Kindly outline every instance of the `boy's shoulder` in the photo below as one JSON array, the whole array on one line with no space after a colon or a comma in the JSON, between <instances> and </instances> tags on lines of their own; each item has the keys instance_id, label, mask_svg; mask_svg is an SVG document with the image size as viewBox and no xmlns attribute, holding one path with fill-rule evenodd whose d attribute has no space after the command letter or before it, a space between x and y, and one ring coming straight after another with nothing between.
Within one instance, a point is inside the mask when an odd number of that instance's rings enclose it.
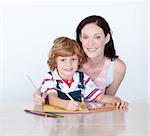
<instances>
[{"instance_id":1,"label":"boy's shoulder","mask_svg":"<svg viewBox=\"0 0 150 136\"><path fill-rule=\"evenodd\" d=\"M52 72L46 72L43 77L45 79L51 79L53 77L51 73Z\"/></svg>"},{"instance_id":2,"label":"boy's shoulder","mask_svg":"<svg viewBox=\"0 0 150 136\"><path fill-rule=\"evenodd\" d=\"M55 78L56 74L55 76L54 71L48 71L44 74L43 78L50 79Z\"/></svg>"},{"instance_id":3,"label":"boy's shoulder","mask_svg":"<svg viewBox=\"0 0 150 136\"><path fill-rule=\"evenodd\" d=\"M76 71L76 72L79 76L83 76L84 81L85 80L89 78L91 78L85 73L80 71Z\"/></svg>"},{"instance_id":4,"label":"boy's shoulder","mask_svg":"<svg viewBox=\"0 0 150 136\"><path fill-rule=\"evenodd\" d=\"M55 71L49 71L45 74L48 75L49 77L53 77L52 78L57 80L61 80L61 78L58 73L57 70L53 70Z\"/></svg>"}]
</instances>

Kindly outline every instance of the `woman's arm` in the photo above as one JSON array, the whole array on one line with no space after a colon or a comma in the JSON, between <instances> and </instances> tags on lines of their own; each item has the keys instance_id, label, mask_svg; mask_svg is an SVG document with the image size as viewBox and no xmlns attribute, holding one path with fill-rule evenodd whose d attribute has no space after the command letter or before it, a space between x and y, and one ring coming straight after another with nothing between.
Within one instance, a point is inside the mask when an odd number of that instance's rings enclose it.
<instances>
[{"instance_id":1,"label":"woman's arm","mask_svg":"<svg viewBox=\"0 0 150 136\"><path fill-rule=\"evenodd\" d=\"M108 95L115 96L116 93L121 83L124 78L126 71L126 67L125 63L121 60L120 59L116 59L114 67L114 71L113 80L112 84L107 88L106 89L106 94Z\"/></svg>"},{"instance_id":2,"label":"woman's arm","mask_svg":"<svg viewBox=\"0 0 150 136\"><path fill-rule=\"evenodd\" d=\"M128 104L128 102L124 101L123 101L118 97L107 95L102 95L97 98L97 102L98 102L106 104L111 104L116 108L121 108L119 109L123 108L127 108Z\"/></svg>"}]
</instances>

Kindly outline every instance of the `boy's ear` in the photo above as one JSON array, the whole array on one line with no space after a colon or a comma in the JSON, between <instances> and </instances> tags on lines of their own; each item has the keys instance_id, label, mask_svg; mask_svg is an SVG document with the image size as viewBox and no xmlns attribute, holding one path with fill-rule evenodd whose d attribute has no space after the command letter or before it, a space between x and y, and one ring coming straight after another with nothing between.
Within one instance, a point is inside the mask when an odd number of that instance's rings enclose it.
<instances>
[{"instance_id":1,"label":"boy's ear","mask_svg":"<svg viewBox=\"0 0 150 136\"><path fill-rule=\"evenodd\" d=\"M110 40L110 34L108 33L105 39L105 44L107 44Z\"/></svg>"}]
</instances>

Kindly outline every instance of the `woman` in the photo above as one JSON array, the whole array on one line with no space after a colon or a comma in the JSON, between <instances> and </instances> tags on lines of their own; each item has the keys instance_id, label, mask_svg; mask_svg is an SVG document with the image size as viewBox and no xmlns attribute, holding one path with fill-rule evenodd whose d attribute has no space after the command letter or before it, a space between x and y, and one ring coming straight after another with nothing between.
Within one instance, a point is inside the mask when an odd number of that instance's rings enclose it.
<instances>
[{"instance_id":1,"label":"woman","mask_svg":"<svg viewBox=\"0 0 150 136\"><path fill-rule=\"evenodd\" d=\"M109 25L103 17L94 15L92 16L87 17L80 22L76 30L76 39L77 41L83 49L86 55L87 59L87 60L80 69L80 71L84 72L91 77L95 84L99 87L104 90L105 94L112 95L113 97L116 93L124 77L126 71L126 67L123 61L119 59L115 52L114 45L111 32ZM36 91L33 95L33 99L35 104L37 105L41 105L44 101L44 95L41 97Z\"/></svg>"},{"instance_id":2,"label":"woman","mask_svg":"<svg viewBox=\"0 0 150 136\"><path fill-rule=\"evenodd\" d=\"M109 25L104 18L94 15L86 18L81 21L78 26L76 30L76 39L77 41L83 49L85 53L87 56L87 62L83 64L83 66L80 70L88 75L92 78L96 85L103 88L105 91L105 93L114 96L116 93L124 77L126 70L126 68L125 63L116 56L116 51L115 53L114 45L111 32Z\"/></svg>"}]
</instances>

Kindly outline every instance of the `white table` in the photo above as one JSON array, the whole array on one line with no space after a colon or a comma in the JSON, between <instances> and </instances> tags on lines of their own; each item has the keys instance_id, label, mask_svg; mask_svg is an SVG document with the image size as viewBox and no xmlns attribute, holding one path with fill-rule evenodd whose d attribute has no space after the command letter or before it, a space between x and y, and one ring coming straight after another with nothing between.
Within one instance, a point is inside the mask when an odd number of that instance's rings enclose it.
<instances>
[{"instance_id":1,"label":"white table","mask_svg":"<svg viewBox=\"0 0 150 136\"><path fill-rule=\"evenodd\" d=\"M48 118L34 115L25 113L23 109L33 109L33 106L34 107L32 102L14 102L10 103L0 104L0 136L150 136L150 105L146 104L129 104L128 111L124 112L118 111L114 111L102 112L87 114L69 114L64 116L66 117L62 118Z\"/></svg>"}]
</instances>

